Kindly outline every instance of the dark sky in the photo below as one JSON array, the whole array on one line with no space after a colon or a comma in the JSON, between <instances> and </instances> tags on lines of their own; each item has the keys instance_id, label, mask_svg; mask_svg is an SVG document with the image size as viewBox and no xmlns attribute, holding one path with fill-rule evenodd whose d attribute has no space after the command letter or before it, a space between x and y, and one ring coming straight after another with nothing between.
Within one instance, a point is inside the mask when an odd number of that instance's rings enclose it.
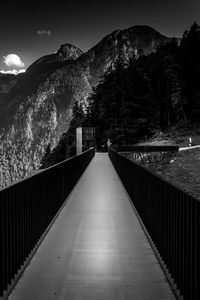
<instances>
[{"instance_id":1,"label":"dark sky","mask_svg":"<svg viewBox=\"0 0 200 300\"><path fill-rule=\"evenodd\" d=\"M185 29L189 29L194 21L200 22L200 0L140 0L121 0L111 1L107 0L95 1L91 1L87 0L79 2L72 0L63 2L54 0L48 3L41 0L39 3L35 1L31 4L27 0L27 4L7 1L7 4L1 4L0 13L0 70L4 70L26 68L39 57L57 51L62 43L71 43L80 48L81 50L86 51L97 43L106 35L117 29L124 29L136 25L147 25L151 26L163 34L169 36L181 36ZM8 54L15 54L19 56L24 65L18 61L14 60L16 66L12 64L13 57L7 57ZM10 65L6 65L3 61Z\"/></svg>"}]
</instances>

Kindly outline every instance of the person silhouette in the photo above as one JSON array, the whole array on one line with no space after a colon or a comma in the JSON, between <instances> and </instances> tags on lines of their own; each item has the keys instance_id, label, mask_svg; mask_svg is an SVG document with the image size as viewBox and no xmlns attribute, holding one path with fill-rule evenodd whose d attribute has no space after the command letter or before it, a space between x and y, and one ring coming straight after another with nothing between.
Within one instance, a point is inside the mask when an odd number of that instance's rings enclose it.
<instances>
[{"instance_id":1,"label":"person silhouette","mask_svg":"<svg viewBox=\"0 0 200 300\"><path fill-rule=\"evenodd\" d=\"M109 149L111 145L110 137L109 139L108 137L107 144L107 148Z\"/></svg>"}]
</instances>

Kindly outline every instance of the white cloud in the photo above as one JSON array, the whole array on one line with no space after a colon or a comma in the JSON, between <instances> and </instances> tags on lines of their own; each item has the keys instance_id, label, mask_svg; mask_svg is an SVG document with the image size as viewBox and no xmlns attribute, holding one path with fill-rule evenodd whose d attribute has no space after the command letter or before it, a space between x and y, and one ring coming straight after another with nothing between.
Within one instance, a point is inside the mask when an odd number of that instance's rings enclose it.
<instances>
[{"instance_id":1,"label":"white cloud","mask_svg":"<svg viewBox=\"0 0 200 300\"><path fill-rule=\"evenodd\" d=\"M14 74L15 75L26 72L26 70L25 69L15 70L17 69L13 69L11 70L0 70L0 73L5 74Z\"/></svg>"},{"instance_id":2,"label":"white cloud","mask_svg":"<svg viewBox=\"0 0 200 300\"><path fill-rule=\"evenodd\" d=\"M3 62L8 66L12 66L21 67L21 68L25 66L24 62L21 59L18 55L14 54L8 54L7 56L3 56Z\"/></svg>"},{"instance_id":3,"label":"white cloud","mask_svg":"<svg viewBox=\"0 0 200 300\"><path fill-rule=\"evenodd\" d=\"M39 30L38 29L37 34L41 36L46 36L50 37L51 35L51 31L49 30Z\"/></svg>"}]
</instances>

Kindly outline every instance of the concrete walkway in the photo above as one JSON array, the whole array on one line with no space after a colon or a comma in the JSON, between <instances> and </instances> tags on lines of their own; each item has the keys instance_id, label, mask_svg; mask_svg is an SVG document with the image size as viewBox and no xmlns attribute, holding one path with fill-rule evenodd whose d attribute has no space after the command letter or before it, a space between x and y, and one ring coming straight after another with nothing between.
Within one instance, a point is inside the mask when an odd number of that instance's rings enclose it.
<instances>
[{"instance_id":1,"label":"concrete walkway","mask_svg":"<svg viewBox=\"0 0 200 300\"><path fill-rule=\"evenodd\" d=\"M68 201L33 258L10 296L8 300L50 300L54 299L65 300L154 300L175 299L146 237L142 229L120 181L106 153L104 153L96 155L74 189Z\"/></svg>"}]
</instances>

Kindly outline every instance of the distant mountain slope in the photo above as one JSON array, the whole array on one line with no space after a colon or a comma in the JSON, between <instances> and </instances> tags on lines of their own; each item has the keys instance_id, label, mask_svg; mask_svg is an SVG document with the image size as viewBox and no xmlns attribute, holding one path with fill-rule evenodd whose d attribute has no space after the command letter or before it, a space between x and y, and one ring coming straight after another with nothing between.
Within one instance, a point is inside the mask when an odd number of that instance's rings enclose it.
<instances>
[{"instance_id":1,"label":"distant mountain slope","mask_svg":"<svg viewBox=\"0 0 200 300\"><path fill-rule=\"evenodd\" d=\"M10 117L16 110L19 105L23 99L33 94L37 89L48 77L58 69L68 64L70 61L75 60L83 53L80 49L70 44L63 44L57 52L49 55L44 56L39 59L32 64L26 71L26 72L16 76L16 84L6 97L5 105L3 109L0 114L1 118L0 119L0 125L1 127L10 122L8 117Z\"/></svg>"},{"instance_id":2,"label":"distant mountain slope","mask_svg":"<svg viewBox=\"0 0 200 300\"><path fill-rule=\"evenodd\" d=\"M44 79L46 77L54 71L59 68L64 66L66 62L75 60L83 54L81 50L74 46L70 44L63 44L57 52L49 55L44 56L40 58L36 61L27 69L25 78L26 77L32 77L32 80L34 75L40 76L40 80L43 76Z\"/></svg>"},{"instance_id":3,"label":"distant mountain slope","mask_svg":"<svg viewBox=\"0 0 200 300\"><path fill-rule=\"evenodd\" d=\"M135 26L125 30L117 30L103 38L100 42L86 53L79 57L79 61L81 61L86 65L89 77L89 80L92 86L97 85L100 79L105 72L108 66L114 63L117 57L120 56L124 61L128 61L131 56L136 55L136 57L140 53L147 54L155 51L157 47L160 43L164 43L169 42L170 38L164 36L152 28L148 26Z\"/></svg>"},{"instance_id":4,"label":"distant mountain slope","mask_svg":"<svg viewBox=\"0 0 200 300\"><path fill-rule=\"evenodd\" d=\"M0 73L0 111L4 103L4 102L8 94L12 88L13 88L17 81L17 76L16 76L12 74L4 74Z\"/></svg>"},{"instance_id":5,"label":"distant mountain slope","mask_svg":"<svg viewBox=\"0 0 200 300\"><path fill-rule=\"evenodd\" d=\"M28 68L26 73L21 74L15 85L7 95L5 104L0 112L0 163L1 173L0 183L1 187L26 176L34 169L38 168L46 147L50 142L52 147L56 145L62 133L68 130L69 125L72 118L72 109L75 102L79 102L82 106L87 100L88 95L92 92L92 88L97 85L109 66L114 63L119 56L126 61L134 54L138 56L140 52L147 54L155 50L158 45L162 42L166 42L170 39L160 34L153 29L147 26L135 26L125 30L117 30L107 36L95 46L85 53L74 46L69 44L62 45L56 53L45 56L36 61Z\"/></svg>"}]
</instances>

